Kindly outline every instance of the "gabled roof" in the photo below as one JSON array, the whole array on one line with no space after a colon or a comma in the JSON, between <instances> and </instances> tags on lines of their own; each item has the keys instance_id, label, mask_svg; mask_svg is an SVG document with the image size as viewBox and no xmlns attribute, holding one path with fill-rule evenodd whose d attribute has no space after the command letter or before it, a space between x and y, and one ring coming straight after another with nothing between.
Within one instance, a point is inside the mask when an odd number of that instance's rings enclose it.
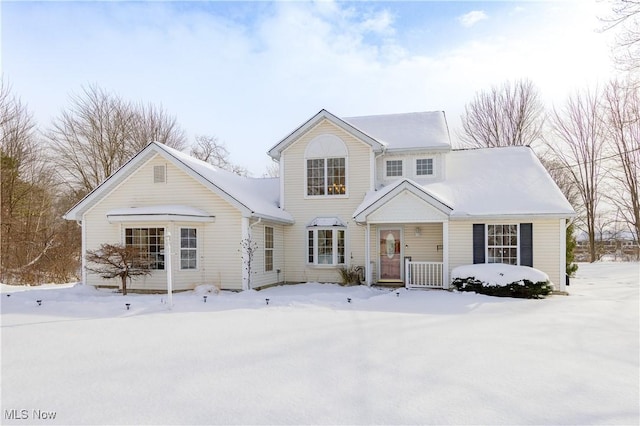
<instances>
[{"instance_id":1,"label":"gabled roof","mask_svg":"<svg viewBox=\"0 0 640 426\"><path fill-rule=\"evenodd\" d=\"M284 223L294 223L292 216L279 207L279 183L277 178L255 178L243 177L227 171L216 168L208 163L202 161L162 144L152 142L67 212L64 217L69 220L82 220L82 215L109 193L147 161L156 155L160 155L223 198L247 216L259 217Z\"/></svg>"},{"instance_id":2,"label":"gabled roof","mask_svg":"<svg viewBox=\"0 0 640 426\"><path fill-rule=\"evenodd\" d=\"M354 219L359 222L365 222L367 216L404 191L407 191L415 195L422 200L444 214L449 215L453 209L435 196L419 184L409 179L400 179L376 191L371 191L366 194L363 201L356 209L353 215Z\"/></svg>"},{"instance_id":3,"label":"gabled roof","mask_svg":"<svg viewBox=\"0 0 640 426\"><path fill-rule=\"evenodd\" d=\"M324 109L323 109L308 120L287 136L274 146L266 153L274 159L278 161L282 152L303 134L318 124L323 120L327 120L338 127L353 135L364 142L370 145L376 151L380 151L385 148L385 144L377 140L356 127L332 114Z\"/></svg>"},{"instance_id":4,"label":"gabled roof","mask_svg":"<svg viewBox=\"0 0 640 426\"><path fill-rule=\"evenodd\" d=\"M434 151L449 151L451 148L449 131L444 111L434 111L432 112L421 112L381 115L344 118L344 120L381 142L387 144L387 151L424 149Z\"/></svg>"},{"instance_id":5,"label":"gabled roof","mask_svg":"<svg viewBox=\"0 0 640 426\"><path fill-rule=\"evenodd\" d=\"M368 194L353 215L358 221L397 195L402 188L413 188L412 192L419 194L415 188L419 188L423 193L423 198L436 208L439 202L451 210L439 209L448 214L451 219L462 218L511 218L536 216L541 217L565 218L574 216L575 212L571 206L530 147L521 146L517 147L486 148L452 151L445 156L446 166L446 180L427 184L422 184L406 179L396 181Z\"/></svg>"}]
</instances>

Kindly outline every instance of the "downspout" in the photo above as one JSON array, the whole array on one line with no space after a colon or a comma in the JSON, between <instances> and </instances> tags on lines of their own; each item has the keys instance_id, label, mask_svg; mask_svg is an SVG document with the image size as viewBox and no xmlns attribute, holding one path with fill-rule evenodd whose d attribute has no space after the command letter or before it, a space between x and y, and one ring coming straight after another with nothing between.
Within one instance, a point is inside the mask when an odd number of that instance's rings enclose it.
<instances>
[{"instance_id":1,"label":"downspout","mask_svg":"<svg viewBox=\"0 0 640 426\"><path fill-rule=\"evenodd\" d=\"M85 285L87 284L86 255L86 233L85 228L83 225L83 221L76 220L76 222L81 228L81 276L82 284Z\"/></svg>"}]
</instances>

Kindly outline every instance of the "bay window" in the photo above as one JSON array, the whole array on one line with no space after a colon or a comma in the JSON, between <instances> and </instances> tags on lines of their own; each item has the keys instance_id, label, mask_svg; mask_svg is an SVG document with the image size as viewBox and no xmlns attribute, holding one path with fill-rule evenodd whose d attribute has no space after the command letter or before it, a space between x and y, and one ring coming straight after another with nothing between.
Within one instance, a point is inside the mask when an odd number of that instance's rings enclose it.
<instances>
[{"instance_id":1,"label":"bay window","mask_svg":"<svg viewBox=\"0 0 640 426\"><path fill-rule=\"evenodd\" d=\"M333 229L321 228L319 229L308 229L307 240L307 252L308 256L307 263L317 265L343 265L345 262L345 229Z\"/></svg>"}]
</instances>

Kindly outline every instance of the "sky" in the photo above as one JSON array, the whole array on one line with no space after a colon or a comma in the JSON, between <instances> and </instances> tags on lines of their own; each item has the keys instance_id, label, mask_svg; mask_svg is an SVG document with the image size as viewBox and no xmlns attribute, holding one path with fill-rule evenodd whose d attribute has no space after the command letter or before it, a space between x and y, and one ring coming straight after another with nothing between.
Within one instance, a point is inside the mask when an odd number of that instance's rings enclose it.
<instances>
[{"instance_id":1,"label":"sky","mask_svg":"<svg viewBox=\"0 0 640 426\"><path fill-rule=\"evenodd\" d=\"M441 110L447 114L454 147L464 107L477 93L509 80L530 79L538 88L547 106L560 106L570 92L608 81L615 73L610 56L612 34L598 31L603 25L597 20L611 10L608 2L591 0L532 2L455 2L416 1L406 2L293 2L226 2L210 1L174 2L0 2L2 77L32 112L43 132L70 104L70 97L92 83L129 101L159 104L177 119L192 141L195 135L216 136L229 149L232 162L247 167L254 177L264 174L271 161L265 152L323 108L340 117Z\"/></svg>"}]
</instances>

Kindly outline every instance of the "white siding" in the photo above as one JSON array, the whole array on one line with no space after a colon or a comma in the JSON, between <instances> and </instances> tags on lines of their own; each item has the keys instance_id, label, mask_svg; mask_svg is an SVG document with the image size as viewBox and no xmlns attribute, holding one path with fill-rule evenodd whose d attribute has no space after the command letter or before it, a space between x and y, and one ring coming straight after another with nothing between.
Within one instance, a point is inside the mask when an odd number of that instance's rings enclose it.
<instances>
[{"instance_id":1,"label":"white siding","mask_svg":"<svg viewBox=\"0 0 640 426\"><path fill-rule=\"evenodd\" d=\"M455 267L473 263L473 243L472 228L474 223L500 224L532 223L533 241L533 267L547 273L552 283L561 283L558 287L563 287L564 277L560 277L560 259L561 254L560 229L561 221L554 219L536 219L532 220L473 220L465 221L457 220L449 222L449 246L450 250L449 265L449 272Z\"/></svg>"},{"instance_id":2,"label":"white siding","mask_svg":"<svg viewBox=\"0 0 640 426\"><path fill-rule=\"evenodd\" d=\"M323 120L283 151L281 159L287 174L282 177L284 190L284 208L295 217L295 225L284 227L285 263L281 279L290 282L318 281L323 282L335 282L341 280L337 267L315 267L307 265L306 240L306 226L313 218L323 216L337 216L347 225L345 238L346 252L346 263L353 265L364 265L365 227L356 225L352 218L352 214L363 199L365 193L370 189L371 177L370 146L362 142L343 130L333 125L328 120ZM347 168L347 196L334 198L326 197L310 198L306 197L305 152L308 143L314 138L323 134L332 134L342 139L348 149Z\"/></svg>"},{"instance_id":3,"label":"white siding","mask_svg":"<svg viewBox=\"0 0 640 426\"><path fill-rule=\"evenodd\" d=\"M447 219L447 215L438 210L407 190L405 190L396 196L367 217L368 221L373 223L392 222L425 222L436 221L440 222Z\"/></svg>"},{"instance_id":4,"label":"white siding","mask_svg":"<svg viewBox=\"0 0 640 426\"><path fill-rule=\"evenodd\" d=\"M284 275L284 226L263 221L251 227L252 240L257 243L257 248L252 267L253 271L253 275L251 283L252 288L256 288L271 284L275 284L282 280ZM265 271L264 240L264 230L267 226L272 227L274 240L273 257L273 271Z\"/></svg>"},{"instance_id":5,"label":"white siding","mask_svg":"<svg viewBox=\"0 0 640 426\"><path fill-rule=\"evenodd\" d=\"M172 236L172 252L175 290L190 289L199 284L212 284L229 289L242 289L241 274L242 270L240 252L241 218L238 210L158 154L137 170L126 180L104 198L84 215L83 224L86 229L86 242L88 250L97 249L101 243L124 243L124 227L168 227ZM106 212L116 208L138 207L167 204L186 205L200 209L216 217L214 223L165 223L157 222L120 224L107 222ZM179 230L181 226L194 227L198 229L198 269L194 271L181 271L179 261ZM135 279L131 288L154 291L166 289L166 270L154 271L152 275ZM153 173L155 165L167 165L166 183L153 183ZM87 284L118 286L117 280L105 280L94 274L88 273Z\"/></svg>"}]
</instances>

